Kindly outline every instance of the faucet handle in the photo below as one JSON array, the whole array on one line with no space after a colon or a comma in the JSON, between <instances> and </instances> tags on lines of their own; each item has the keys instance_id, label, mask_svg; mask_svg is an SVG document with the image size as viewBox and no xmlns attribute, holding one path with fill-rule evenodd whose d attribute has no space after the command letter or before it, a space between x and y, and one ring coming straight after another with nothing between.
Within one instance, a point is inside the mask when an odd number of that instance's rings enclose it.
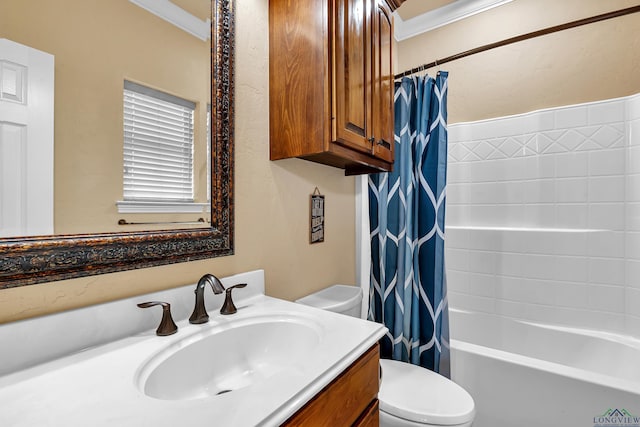
<instances>
[{"instance_id":1,"label":"faucet handle","mask_svg":"<svg viewBox=\"0 0 640 427\"><path fill-rule=\"evenodd\" d=\"M223 315L227 315L236 313L237 309L232 299L232 290L236 288L243 288L247 286L246 282L229 287L225 291L225 300L222 307L221 306L220 313Z\"/></svg>"},{"instance_id":2,"label":"faucet handle","mask_svg":"<svg viewBox=\"0 0 640 427\"><path fill-rule=\"evenodd\" d=\"M163 309L162 318L160 324L155 333L159 336L166 336L171 335L177 332L178 328L172 318L170 308L170 304L165 302L151 301L137 304L138 307L142 308L146 308L158 305L161 305Z\"/></svg>"}]
</instances>

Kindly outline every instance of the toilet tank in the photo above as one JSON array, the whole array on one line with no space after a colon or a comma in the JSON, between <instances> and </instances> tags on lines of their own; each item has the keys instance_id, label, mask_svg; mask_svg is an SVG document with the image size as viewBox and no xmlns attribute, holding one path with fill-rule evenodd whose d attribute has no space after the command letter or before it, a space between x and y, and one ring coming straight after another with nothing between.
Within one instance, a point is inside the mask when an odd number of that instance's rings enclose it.
<instances>
[{"instance_id":1,"label":"toilet tank","mask_svg":"<svg viewBox=\"0 0 640 427\"><path fill-rule=\"evenodd\" d=\"M341 285L339 284L328 287L297 300L295 302L310 306L359 318L360 316L362 296L362 288L355 286Z\"/></svg>"}]
</instances>

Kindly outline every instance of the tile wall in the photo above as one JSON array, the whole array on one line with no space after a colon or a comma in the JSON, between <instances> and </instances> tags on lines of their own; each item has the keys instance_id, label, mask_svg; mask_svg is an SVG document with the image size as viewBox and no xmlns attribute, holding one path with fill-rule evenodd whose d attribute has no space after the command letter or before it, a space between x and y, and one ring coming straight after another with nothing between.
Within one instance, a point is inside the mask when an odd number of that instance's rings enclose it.
<instances>
[{"instance_id":1,"label":"tile wall","mask_svg":"<svg viewBox=\"0 0 640 427\"><path fill-rule=\"evenodd\" d=\"M450 303L452 307L493 313L521 319L630 334L640 338L640 94L631 97L538 111L521 115L449 126L449 152L446 224L446 257Z\"/></svg>"}]
</instances>

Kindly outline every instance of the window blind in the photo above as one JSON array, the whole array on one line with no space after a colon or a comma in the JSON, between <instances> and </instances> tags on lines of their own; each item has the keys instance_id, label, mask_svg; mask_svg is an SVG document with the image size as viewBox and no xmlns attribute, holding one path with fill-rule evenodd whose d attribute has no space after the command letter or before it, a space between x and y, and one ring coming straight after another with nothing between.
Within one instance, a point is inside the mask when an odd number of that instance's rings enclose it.
<instances>
[{"instance_id":1,"label":"window blind","mask_svg":"<svg viewBox=\"0 0 640 427\"><path fill-rule=\"evenodd\" d=\"M193 174L194 118L195 103L134 83L125 81L124 88L124 200L193 201Z\"/></svg>"}]
</instances>

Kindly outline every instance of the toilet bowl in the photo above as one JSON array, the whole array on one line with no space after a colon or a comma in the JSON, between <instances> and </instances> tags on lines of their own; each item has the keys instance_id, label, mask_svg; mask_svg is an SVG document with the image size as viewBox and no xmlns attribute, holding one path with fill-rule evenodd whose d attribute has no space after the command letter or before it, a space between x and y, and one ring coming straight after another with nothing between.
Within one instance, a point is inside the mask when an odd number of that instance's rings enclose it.
<instances>
[{"instance_id":1,"label":"toilet bowl","mask_svg":"<svg viewBox=\"0 0 640 427\"><path fill-rule=\"evenodd\" d=\"M380 427L452 427L471 427L475 413L474 401L471 396L461 387L443 376L424 368L400 361L380 359L381 381L378 397L380 409ZM359 318L362 291L358 286L334 285L295 301L299 303Z\"/></svg>"}]
</instances>

